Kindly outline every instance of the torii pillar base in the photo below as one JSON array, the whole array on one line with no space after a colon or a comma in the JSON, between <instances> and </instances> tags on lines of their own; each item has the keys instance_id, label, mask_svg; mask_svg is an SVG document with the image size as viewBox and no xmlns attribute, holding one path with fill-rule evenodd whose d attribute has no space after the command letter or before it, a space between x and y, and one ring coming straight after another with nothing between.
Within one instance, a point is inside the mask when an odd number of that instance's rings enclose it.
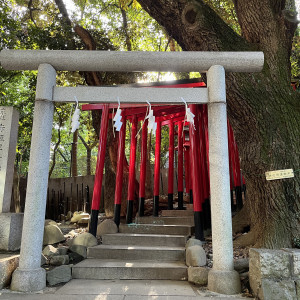
<instances>
[{"instance_id":1,"label":"torii pillar base","mask_svg":"<svg viewBox=\"0 0 300 300\"><path fill-rule=\"evenodd\" d=\"M46 272L43 268L33 269L23 269L17 268L13 274L12 278L12 282L10 288L11 290L18 291L26 292L39 291L43 290L46 286Z\"/></svg>"},{"instance_id":2,"label":"torii pillar base","mask_svg":"<svg viewBox=\"0 0 300 300\"><path fill-rule=\"evenodd\" d=\"M208 277L208 289L217 293L231 295L238 294L241 292L241 288L240 277L238 272L233 270L234 271L213 270L213 269L209 272Z\"/></svg>"}]
</instances>

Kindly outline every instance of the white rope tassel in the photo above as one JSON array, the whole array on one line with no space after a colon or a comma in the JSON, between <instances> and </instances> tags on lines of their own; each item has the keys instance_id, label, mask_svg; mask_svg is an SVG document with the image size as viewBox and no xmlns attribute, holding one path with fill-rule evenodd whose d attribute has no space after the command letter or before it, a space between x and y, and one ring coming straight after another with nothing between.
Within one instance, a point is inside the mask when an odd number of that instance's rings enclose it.
<instances>
[{"instance_id":1,"label":"white rope tassel","mask_svg":"<svg viewBox=\"0 0 300 300\"><path fill-rule=\"evenodd\" d=\"M114 123L114 128L116 128L116 131L120 131L120 130L122 126L123 122L121 122L122 116L121 117L122 110L120 108L120 101L118 97L118 107L115 115L113 119Z\"/></svg>"},{"instance_id":2,"label":"white rope tassel","mask_svg":"<svg viewBox=\"0 0 300 300\"><path fill-rule=\"evenodd\" d=\"M80 116L80 109L78 107L78 100L76 96L74 96L76 103L76 107L74 113L72 117L71 128L72 126L71 132L73 133L78 129L80 124L79 120Z\"/></svg>"},{"instance_id":3,"label":"white rope tassel","mask_svg":"<svg viewBox=\"0 0 300 300\"><path fill-rule=\"evenodd\" d=\"M185 100L183 100L185 99L181 97L182 101L185 103L186 111L185 117L185 121L189 122L193 126L194 130L196 130L194 122L195 115L190 111L190 109L187 104Z\"/></svg>"},{"instance_id":4,"label":"white rope tassel","mask_svg":"<svg viewBox=\"0 0 300 300\"><path fill-rule=\"evenodd\" d=\"M157 124L155 121L155 116L153 114L153 110L151 109L151 105L148 100L147 102L149 106L149 113L147 117L144 119L148 119L148 133L152 133L155 137L156 132Z\"/></svg>"}]
</instances>

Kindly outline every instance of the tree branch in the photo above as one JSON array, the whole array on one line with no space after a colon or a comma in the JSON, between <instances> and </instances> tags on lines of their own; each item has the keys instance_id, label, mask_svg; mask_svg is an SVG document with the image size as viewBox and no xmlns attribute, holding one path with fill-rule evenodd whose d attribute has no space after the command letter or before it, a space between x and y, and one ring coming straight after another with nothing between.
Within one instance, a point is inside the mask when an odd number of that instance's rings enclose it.
<instances>
[{"instance_id":1,"label":"tree branch","mask_svg":"<svg viewBox=\"0 0 300 300\"><path fill-rule=\"evenodd\" d=\"M52 163L52 165L49 172L49 178L50 178L54 170L56 163L56 152L61 141L61 133L62 119L60 115L58 113L59 120L58 135L58 139L53 150Z\"/></svg>"},{"instance_id":2,"label":"tree branch","mask_svg":"<svg viewBox=\"0 0 300 300\"><path fill-rule=\"evenodd\" d=\"M32 4L33 0L30 0L28 3L28 7L31 21L33 22L36 27L37 25L33 17L33 16L32 12L36 10L38 10L40 9L32 8Z\"/></svg>"},{"instance_id":3,"label":"tree branch","mask_svg":"<svg viewBox=\"0 0 300 300\"><path fill-rule=\"evenodd\" d=\"M89 145L88 145L78 131L78 135L80 139L84 145L87 150L91 150L90 149Z\"/></svg>"},{"instance_id":4,"label":"tree branch","mask_svg":"<svg viewBox=\"0 0 300 300\"><path fill-rule=\"evenodd\" d=\"M61 156L64 160L65 162L69 162L69 161L65 156L60 149L57 149L57 151Z\"/></svg>"},{"instance_id":5,"label":"tree branch","mask_svg":"<svg viewBox=\"0 0 300 300\"><path fill-rule=\"evenodd\" d=\"M61 0L55 0L55 2L60 12L61 13L65 23L70 26L72 26L72 23L69 17L67 10L63 1Z\"/></svg>"},{"instance_id":6,"label":"tree branch","mask_svg":"<svg viewBox=\"0 0 300 300\"><path fill-rule=\"evenodd\" d=\"M123 32L125 37L125 41L127 49L127 51L131 51L132 50L132 46L128 32L128 24L126 12L121 6L120 8L121 12L123 21Z\"/></svg>"},{"instance_id":7,"label":"tree branch","mask_svg":"<svg viewBox=\"0 0 300 300\"><path fill-rule=\"evenodd\" d=\"M173 37L179 44L183 50L198 51L233 51L237 50L241 51L250 49L251 47L246 41L237 34L206 4L202 1L192 1L188 0L176 1L166 1L160 0L156 1L150 0L140 0L139 2L145 10L165 28L169 35Z\"/></svg>"}]
</instances>

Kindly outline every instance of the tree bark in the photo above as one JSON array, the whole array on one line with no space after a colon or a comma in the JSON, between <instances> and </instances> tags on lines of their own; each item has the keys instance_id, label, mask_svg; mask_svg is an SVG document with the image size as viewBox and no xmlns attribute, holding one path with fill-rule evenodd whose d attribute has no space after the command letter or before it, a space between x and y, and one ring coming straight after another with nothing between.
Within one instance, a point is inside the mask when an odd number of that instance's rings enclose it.
<instances>
[{"instance_id":1,"label":"tree bark","mask_svg":"<svg viewBox=\"0 0 300 300\"><path fill-rule=\"evenodd\" d=\"M250 213L251 229L256 232L256 239L255 246L272 248L291 247L293 238L298 237L300 200L299 175L292 179L265 181L265 171L288 168L299 169L300 129L300 109L299 100L290 87L290 65L289 60L291 48L291 41L297 24L287 20L283 12L285 1L252 0L250 4L248 0L235 0L235 6L242 34L238 35L228 26L221 19L211 8L202 1L139 0L139 2L148 13L159 22L174 39L179 43L183 50L196 51L263 51L265 55L265 63L263 71L257 74L240 74L228 73L226 77L228 110L228 115L235 134L236 140L242 160L242 168L246 179L248 200L246 205Z\"/></svg>"},{"instance_id":2,"label":"tree bark","mask_svg":"<svg viewBox=\"0 0 300 300\"><path fill-rule=\"evenodd\" d=\"M71 153L71 169L72 177L74 177L78 176L77 159L77 155L78 137L78 128L73 134L73 139Z\"/></svg>"},{"instance_id":3,"label":"tree bark","mask_svg":"<svg viewBox=\"0 0 300 300\"><path fill-rule=\"evenodd\" d=\"M151 157L151 134L148 134L147 149L147 154L146 169L146 173L145 192L145 198L152 198L153 196L153 176L150 155Z\"/></svg>"},{"instance_id":4,"label":"tree bark","mask_svg":"<svg viewBox=\"0 0 300 300\"><path fill-rule=\"evenodd\" d=\"M79 134L78 135L79 137L86 149L87 156L86 157L86 175L91 175L91 155L92 149L96 146L96 142L95 142L91 145L85 142L84 138Z\"/></svg>"},{"instance_id":5,"label":"tree bark","mask_svg":"<svg viewBox=\"0 0 300 300\"><path fill-rule=\"evenodd\" d=\"M52 160L52 164L49 171L49 178L50 178L54 170L56 163L56 154L61 141L61 127L63 122L61 117L58 113L59 122L58 133L58 138L55 144L53 151Z\"/></svg>"},{"instance_id":6,"label":"tree bark","mask_svg":"<svg viewBox=\"0 0 300 300\"><path fill-rule=\"evenodd\" d=\"M60 126L58 129L58 139L55 144L53 151L52 159L52 163L51 167L49 171L49 178L50 178L54 170L56 163L56 155L59 145L61 141Z\"/></svg>"}]
</instances>

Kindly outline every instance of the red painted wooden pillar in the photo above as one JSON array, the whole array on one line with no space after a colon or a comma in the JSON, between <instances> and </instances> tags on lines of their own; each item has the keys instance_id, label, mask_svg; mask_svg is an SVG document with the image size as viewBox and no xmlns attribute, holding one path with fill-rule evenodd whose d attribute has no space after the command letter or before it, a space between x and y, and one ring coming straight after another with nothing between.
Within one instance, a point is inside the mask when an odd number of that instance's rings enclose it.
<instances>
[{"instance_id":1,"label":"red painted wooden pillar","mask_svg":"<svg viewBox=\"0 0 300 300\"><path fill-rule=\"evenodd\" d=\"M204 198L207 199L209 198L210 192L209 180L208 173L209 172L208 167L208 161L207 159L208 155L207 150L208 148L206 144L206 135L205 120L205 116L204 105L200 105L200 128L201 126L200 132L200 136L202 151L203 155L202 159L203 165L203 173L205 186L204 193Z\"/></svg>"},{"instance_id":2,"label":"red painted wooden pillar","mask_svg":"<svg viewBox=\"0 0 300 300\"><path fill-rule=\"evenodd\" d=\"M153 210L153 214L154 216L158 216L159 206L159 202L160 174L160 162L161 142L161 121L157 120L156 139L155 154L155 158L154 177L154 193Z\"/></svg>"},{"instance_id":3,"label":"red painted wooden pillar","mask_svg":"<svg viewBox=\"0 0 300 300\"><path fill-rule=\"evenodd\" d=\"M202 209L201 216L201 220L203 228L204 229L206 229L206 222L205 209L204 211L205 205L205 201L204 197L205 189L204 172L203 157L203 150L201 140L201 136L200 115L200 105L196 105L196 111L195 116L196 114L195 121L194 120L196 129L195 134L197 141L197 145L198 145L197 149L197 153L199 172L200 176L199 179L198 184L200 184L200 200Z\"/></svg>"},{"instance_id":4,"label":"red painted wooden pillar","mask_svg":"<svg viewBox=\"0 0 300 300\"><path fill-rule=\"evenodd\" d=\"M228 125L231 137L231 145L233 153L232 154L233 158L234 182L236 198L236 203L238 211L239 210L243 207L242 196L242 184L241 179L240 162L238 149L235 141L234 134L234 133L228 121Z\"/></svg>"},{"instance_id":5,"label":"red painted wooden pillar","mask_svg":"<svg viewBox=\"0 0 300 300\"><path fill-rule=\"evenodd\" d=\"M191 205L193 203L192 186L192 182L190 178L190 172L191 168L190 163L190 143L189 139L187 142L186 137L184 133L184 140L186 145L184 154L185 172L185 177L186 193L190 194L189 195L190 203Z\"/></svg>"},{"instance_id":6,"label":"red painted wooden pillar","mask_svg":"<svg viewBox=\"0 0 300 300\"><path fill-rule=\"evenodd\" d=\"M146 173L147 150L147 132L148 120L145 120L145 121L142 128L142 137L141 154L140 171L140 175L139 194L139 216L144 216L144 211L145 193Z\"/></svg>"},{"instance_id":7,"label":"red painted wooden pillar","mask_svg":"<svg viewBox=\"0 0 300 300\"><path fill-rule=\"evenodd\" d=\"M132 223L133 207L134 200L135 184L135 172L136 152L137 140L136 136L137 132L137 124L138 120L136 115L134 115L132 120L131 139L130 155L129 172L128 193L127 210L126 223L128 224Z\"/></svg>"},{"instance_id":8,"label":"red painted wooden pillar","mask_svg":"<svg viewBox=\"0 0 300 300\"><path fill-rule=\"evenodd\" d=\"M197 139L196 130L199 130L197 119L197 105L193 104L189 106L192 112L195 116L194 120L196 129L195 131L193 124L189 124L190 128L189 133L190 131L191 163L191 175L193 191L193 204L194 210L195 232L195 238L200 240L204 240L204 237L202 223L202 204L201 181L201 176L199 166L199 162L198 157L199 157L197 149L199 144Z\"/></svg>"},{"instance_id":9,"label":"red painted wooden pillar","mask_svg":"<svg viewBox=\"0 0 300 300\"><path fill-rule=\"evenodd\" d=\"M121 204L122 198L123 175L124 162L125 156L125 147L126 125L126 118L123 114L123 111L122 113L122 120L121 120L123 123L119 133L118 149L117 160L117 168L116 181L115 198L114 217L114 221L119 227L120 221Z\"/></svg>"},{"instance_id":10,"label":"red painted wooden pillar","mask_svg":"<svg viewBox=\"0 0 300 300\"><path fill-rule=\"evenodd\" d=\"M230 181L230 186L231 204L231 208L234 212L236 210L236 206L234 202L233 194L234 186L234 159L232 145L232 139L230 127L228 120L227 121L228 140L228 145L229 163Z\"/></svg>"},{"instance_id":11,"label":"red painted wooden pillar","mask_svg":"<svg viewBox=\"0 0 300 300\"><path fill-rule=\"evenodd\" d=\"M98 221L98 216L101 198L102 185L103 177L103 172L105 159L105 155L107 138L107 134L109 115L109 108L108 104L105 104L102 111L101 126L99 136L99 142L97 158L96 170L95 175L94 186L91 211L91 220L89 232L95 236L96 236L97 227Z\"/></svg>"},{"instance_id":12,"label":"red painted wooden pillar","mask_svg":"<svg viewBox=\"0 0 300 300\"><path fill-rule=\"evenodd\" d=\"M183 130L183 124L184 123L180 122L178 124L178 209L181 210L183 209L183 134L182 136Z\"/></svg>"},{"instance_id":13,"label":"red painted wooden pillar","mask_svg":"<svg viewBox=\"0 0 300 300\"><path fill-rule=\"evenodd\" d=\"M210 189L209 166L209 147L208 130L208 117L207 108L207 104L203 105L203 120L205 133L205 137L206 153L207 168L207 172L208 184L209 184L208 189Z\"/></svg>"},{"instance_id":14,"label":"red painted wooden pillar","mask_svg":"<svg viewBox=\"0 0 300 300\"><path fill-rule=\"evenodd\" d=\"M185 175L185 191L186 193L190 193L190 160L189 154L190 150L190 148L191 147L188 146L184 147L184 157Z\"/></svg>"},{"instance_id":15,"label":"red painted wooden pillar","mask_svg":"<svg viewBox=\"0 0 300 300\"><path fill-rule=\"evenodd\" d=\"M202 183L203 190L202 193L203 197L202 201L203 201L202 207L203 209L204 229L212 228L211 227L211 212L210 208L209 189L209 184L207 174L206 148L205 141L205 135L204 120L203 114L202 105L198 105L198 113L199 119L198 117L199 124L198 129L199 127L199 133L198 131L200 145L199 149L200 153L200 164Z\"/></svg>"},{"instance_id":16,"label":"red painted wooden pillar","mask_svg":"<svg viewBox=\"0 0 300 300\"><path fill-rule=\"evenodd\" d=\"M168 180L168 210L172 210L173 208L173 202L174 176L174 124L172 121L169 125L169 161Z\"/></svg>"}]
</instances>

